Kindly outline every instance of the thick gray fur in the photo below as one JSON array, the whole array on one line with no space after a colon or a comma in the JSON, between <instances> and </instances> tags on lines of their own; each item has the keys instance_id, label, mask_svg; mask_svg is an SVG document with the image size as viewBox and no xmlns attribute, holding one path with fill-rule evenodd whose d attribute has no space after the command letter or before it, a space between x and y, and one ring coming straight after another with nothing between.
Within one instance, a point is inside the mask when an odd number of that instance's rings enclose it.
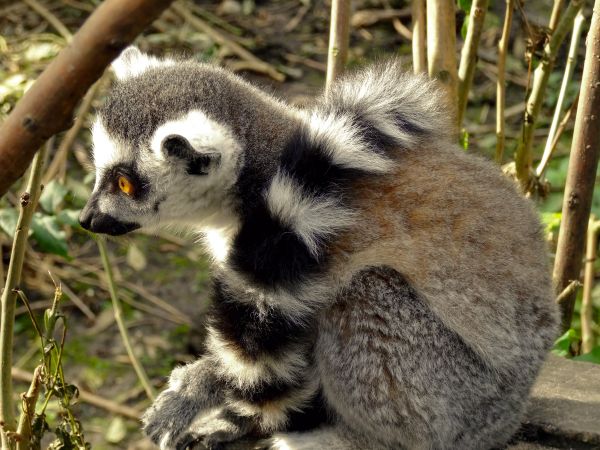
<instances>
[{"instance_id":1,"label":"thick gray fur","mask_svg":"<svg viewBox=\"0 0 600 450\"><path fill-rule=\"evenodd\" d=\"M151 58L131 48L115 66L119 82L100 114L94 135L97 175L92 207L115 220L150 228L175 225L205 232L225 301L253 308L257 324L265 317L284 317L289 329L318 330L305 340L281 345L280 352L249 354L227 335L228 328L211 325L205 357L173 371L169 385L143 417L145 431L163 450L181 448L198 440L213 448L253 433L262 436L272 450L332 449L485 450L504 446L519 425L531 387L557 330L557 311L552 298L545 244L534 208L492 164L465 153L454 144L451 122L434 82L401 72L398 63L384 63L343 79L312 108L303 111L290 107L225 71L207 65ZM318 271L308 271L289 284L259 282L231 261L230 252L242 223L246 198L251 200L250 212L263 207L307 247L306 258L327 258ZM316 193L279 166L283 149L299 129L307 133L305 141L327 156L333 169L361 172L361 176L343 189ZM157 129L169 122L170 130L186 138L197 152L221 152L221 165L202 177L190 175L180 162L165 157L155 143ZM288 432L288 418L307 407L319 391L330 417L322 426L303 432ZM133 199L103 188L111 183L112 165L128 165L145 181L143 197ZM255 402L244 400L251 392L270 383L290 384L277 401ZM190 126L189 117L203 119L197 126Z\"/></svg>"}]
</instances>

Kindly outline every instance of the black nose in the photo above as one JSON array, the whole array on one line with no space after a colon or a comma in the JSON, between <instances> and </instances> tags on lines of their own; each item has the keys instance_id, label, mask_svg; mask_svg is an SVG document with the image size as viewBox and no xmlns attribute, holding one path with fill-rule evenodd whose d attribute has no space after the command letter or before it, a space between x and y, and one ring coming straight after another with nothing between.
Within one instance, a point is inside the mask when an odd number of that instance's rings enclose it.
<instances>
[{"instance_id":1,"label":"black nose","mask_svg":"<svg viewBox=\"0 0 600 450\"><path fill-rule=\"evenodd\" d=\"M140 228L139 224L132 222L123 222L110 215L98 211L88 203L79 215L79 222L82 227L88 231L116 236L124 234L134 230Z\"/></svg>"},{"instance_id":2,"label":"black nose","mask_svg":"<svg viewBox=\"0 0 600 450\"><path fill-rule=\"evenodd\" d=\"M89 231L91 231L91 226L93 214L91 210L91 209L86 206L81 212L78 219L79 220L79 224L85 229Z\"/></svg>"}]
</instances>

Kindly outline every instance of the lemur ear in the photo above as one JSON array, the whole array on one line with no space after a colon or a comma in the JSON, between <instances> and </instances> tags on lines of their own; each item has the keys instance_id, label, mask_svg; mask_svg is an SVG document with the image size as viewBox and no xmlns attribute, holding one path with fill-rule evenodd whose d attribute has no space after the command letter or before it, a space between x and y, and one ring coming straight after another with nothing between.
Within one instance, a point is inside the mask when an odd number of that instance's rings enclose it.
<instances>
[{"instance_id":1,"label":"lemur ear","mask_svg":"<svg viewBox=\"0 0 600 450\"><path fill-rule=\"evenodd\" d=\"M160 59L153 56L142 53L136 46L131 46L123 50L117 59L114 60L111 67L114 72L117 79L122 80L138 75L146 70L163 65L170 65L174 63L174 61L167 59Z\"/></svg>"},{"instance_id":2,"label":"lemur ear","mask_svg":"<svg viewBox=\"0 0 600 450\"><path fill-rule=\"evenodd\" d=\"M161 150L166 157L177 158L187 162L187 173L191 175L207 175L219 165L221 160L221 153L213 151L205 152L196 151L187 139L180 135L173 134L165 137L161 143Z\"/></svg>"}]
</instances>

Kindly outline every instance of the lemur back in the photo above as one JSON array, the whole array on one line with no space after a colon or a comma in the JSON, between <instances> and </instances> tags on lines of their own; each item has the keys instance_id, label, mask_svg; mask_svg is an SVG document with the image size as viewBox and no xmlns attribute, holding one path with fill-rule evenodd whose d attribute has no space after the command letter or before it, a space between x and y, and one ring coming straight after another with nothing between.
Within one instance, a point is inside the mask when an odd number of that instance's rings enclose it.
<instances>
[{"instance_id":1,"label":"lemur back","mask_svg":"<svg viewBox=\"0 0 600 450\"><path fill-rule=\"evenodd\" d=\"M202 64L156 59L129 48L115 64L118 83L99 114L93 132L97 177L94 191L79 220L85 228L116 235L141 227L179 226L202 231L213 259L214 293L208 324L207 353L194 363L173 370L168 386L144 416L145 433L162 449L181 449L200 441L211 449L247 436L263 437L265 446L274 449L486 449L504 445L518 426L528 393L556 331L557 313L551 295L545 248L535 211L493 164L460 150L452 141L450 119L436 85L424 77L403 73L396 62L381 63L345 77L306 111L290 107L223 70ZM124 176L133 188L122 191L117 181Z\"/></svg>"}]
</instances>

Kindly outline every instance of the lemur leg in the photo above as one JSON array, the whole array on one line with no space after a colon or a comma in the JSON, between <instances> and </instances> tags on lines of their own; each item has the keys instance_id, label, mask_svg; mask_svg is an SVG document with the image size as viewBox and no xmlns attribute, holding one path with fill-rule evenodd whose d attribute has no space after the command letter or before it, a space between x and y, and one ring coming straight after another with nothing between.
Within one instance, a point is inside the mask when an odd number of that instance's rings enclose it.
<instances>
[{"instance_id":1,"label":"lemur leg","mask_svg":"<svg viewBox=\"0 0 600 450\"><path fill-rule=\"evenodd\" d=\"M218 389L217 401L206 407L206 402L200 401L200 406L189 403L181 418L184 428L174 446L178 449L195 442L201 442L209 448L215 448L246 435L266 436L277 430L313 427L324 418L324 410L320 401L320 386L313 362L315 334L315 319L294 317L288 313L264 303L264 295L254 290L233 287L224 280L216 280L215 285L215 296L209 318L206 359L211 369L210 377L220 380L220 385L205 385L202 389ZM177 397L175 406L166 402L174 400L167 390L157 402L156 410L181 410L185 404ZM169 443L161 448L170 448L171 435L167 434Z\"/></svg>"},{"instance_id":2,"label":"lemur leg","mask_svg":"<svg viewBox=\"0 0 600 450\"><path fill-rule=\"evenodd\" d=\"M315 353L326 401L349 428L374 441L382 441L388 448L486 450L496 446L501 447L517 428L534 372L528 372L521 367L515 367L500 373L492 369L457 335L443 325L400 274L389 267L368 268L357 274L332 307L321 315L318 340Z\"/></svg>"}]
</instances>

